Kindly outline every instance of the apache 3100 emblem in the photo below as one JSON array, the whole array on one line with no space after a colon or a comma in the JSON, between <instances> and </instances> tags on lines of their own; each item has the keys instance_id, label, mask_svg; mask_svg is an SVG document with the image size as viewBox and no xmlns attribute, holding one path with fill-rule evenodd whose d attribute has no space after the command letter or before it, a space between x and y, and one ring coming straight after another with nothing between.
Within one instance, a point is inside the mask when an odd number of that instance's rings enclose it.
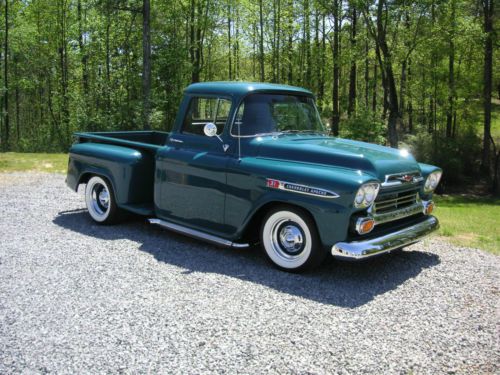
<instances>
[{"instance_id":1,"label":"apache 3100 emblem","mask_svg":"<svg viewBox=\"0 0 500 375\"><path fill-rule=\"evenodd\" d=\"M328 198L336 198L340 196L334 192L320 188L313 187L289 182L272 179L267 179L266 186L270 188L288 191L303 194L321 197Z\"/></svg>"}]
</instances>

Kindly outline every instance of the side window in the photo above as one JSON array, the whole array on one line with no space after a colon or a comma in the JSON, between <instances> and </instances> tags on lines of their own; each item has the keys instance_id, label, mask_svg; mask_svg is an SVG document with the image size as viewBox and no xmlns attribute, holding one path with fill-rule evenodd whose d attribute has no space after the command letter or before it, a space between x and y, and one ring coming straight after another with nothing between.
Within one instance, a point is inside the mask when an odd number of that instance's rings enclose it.
<instances>
[{"instance_id":1,"label":"side window","mask_svg":"<svg viewBox=\"0 0 500 375\"><path fill-rule=\"evenodd\" d=\"M203 129L206 124L210 122L215 123L218 129L218 134L221 134L227 122L232 102L226 99L214 98L195 97L191 99L190 104L183 123L182 133L193 134L205 136Z\"/></svg>"}]
</instances>

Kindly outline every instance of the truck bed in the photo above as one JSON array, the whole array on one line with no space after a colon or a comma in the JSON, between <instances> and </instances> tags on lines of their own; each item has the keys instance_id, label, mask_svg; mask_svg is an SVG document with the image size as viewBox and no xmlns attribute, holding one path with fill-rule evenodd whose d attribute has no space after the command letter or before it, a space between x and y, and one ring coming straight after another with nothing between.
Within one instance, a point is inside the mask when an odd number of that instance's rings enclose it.
<instances>
[{"instance_id":1,"label":"truck bed","mask_svg":"<svg viewBox=\"0 0 500 375\"><path fill-rule=\"evenodd\" d=\"M149 150L156 152L160 147L164 146L169 134L168 132L154 131L119 131L115 132L87 132L75 133L78 143L83 143L88 142L120 145Z\"/></svg>"}]
</instances>

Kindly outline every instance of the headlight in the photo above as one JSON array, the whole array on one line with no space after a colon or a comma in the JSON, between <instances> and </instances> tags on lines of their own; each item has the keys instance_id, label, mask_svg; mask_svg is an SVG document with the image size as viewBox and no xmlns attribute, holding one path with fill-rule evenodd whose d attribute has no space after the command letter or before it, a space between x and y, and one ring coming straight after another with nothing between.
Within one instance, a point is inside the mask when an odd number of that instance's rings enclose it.
<instances>
[{"instance_id":1,"label":"headlight","mask_svg":"<svg viewBox=\"0 0 500 375\"><path fill-rule=\"evenodd\" d=\"M358 191L355 197L354 204L356 208L362 208L370 206L375 200L379 190L380 185L377 183L368 183L361 186Z\"/></svg>"},{"instance_id":2,"label":"headlight","mask_svg":"<svg viewBox=\"0 0 500 375\"><path fill-rule=\"evenodd\" d=\"M439 183L442 173L442 171L435 171L435 172L430 173L425 182L424 189L424 193L429 193L435 190L435 189Z\"/></svg>"}]
</instances>

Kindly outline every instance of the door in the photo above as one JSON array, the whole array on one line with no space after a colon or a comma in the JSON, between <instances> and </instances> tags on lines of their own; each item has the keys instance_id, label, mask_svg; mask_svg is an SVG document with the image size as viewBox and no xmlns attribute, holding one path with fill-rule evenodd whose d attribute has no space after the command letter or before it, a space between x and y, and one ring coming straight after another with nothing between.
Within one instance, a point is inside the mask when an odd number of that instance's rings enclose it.
<instances>
[{"instance_id":1,"label":"door","mask_svg":"<svg viewBox=\"0 0 500 375\"><path fill-rule=\"evenodd\" d=\"M193 97L190 102L182 127L179 132L172 133L165 147L157 154L157 168L156 183L160 193L155 198L155 203L159 217L197 229L221 234L226 233L224 218L226 187L226 169L229 158L224 151L222 142L216 137L208 137L204 135L203 130L204 125L209 122L216 123L218 130L218 134L221 134L227 122L231 103L228 99L215 98Z\"/></svg>"}]
</instances>

